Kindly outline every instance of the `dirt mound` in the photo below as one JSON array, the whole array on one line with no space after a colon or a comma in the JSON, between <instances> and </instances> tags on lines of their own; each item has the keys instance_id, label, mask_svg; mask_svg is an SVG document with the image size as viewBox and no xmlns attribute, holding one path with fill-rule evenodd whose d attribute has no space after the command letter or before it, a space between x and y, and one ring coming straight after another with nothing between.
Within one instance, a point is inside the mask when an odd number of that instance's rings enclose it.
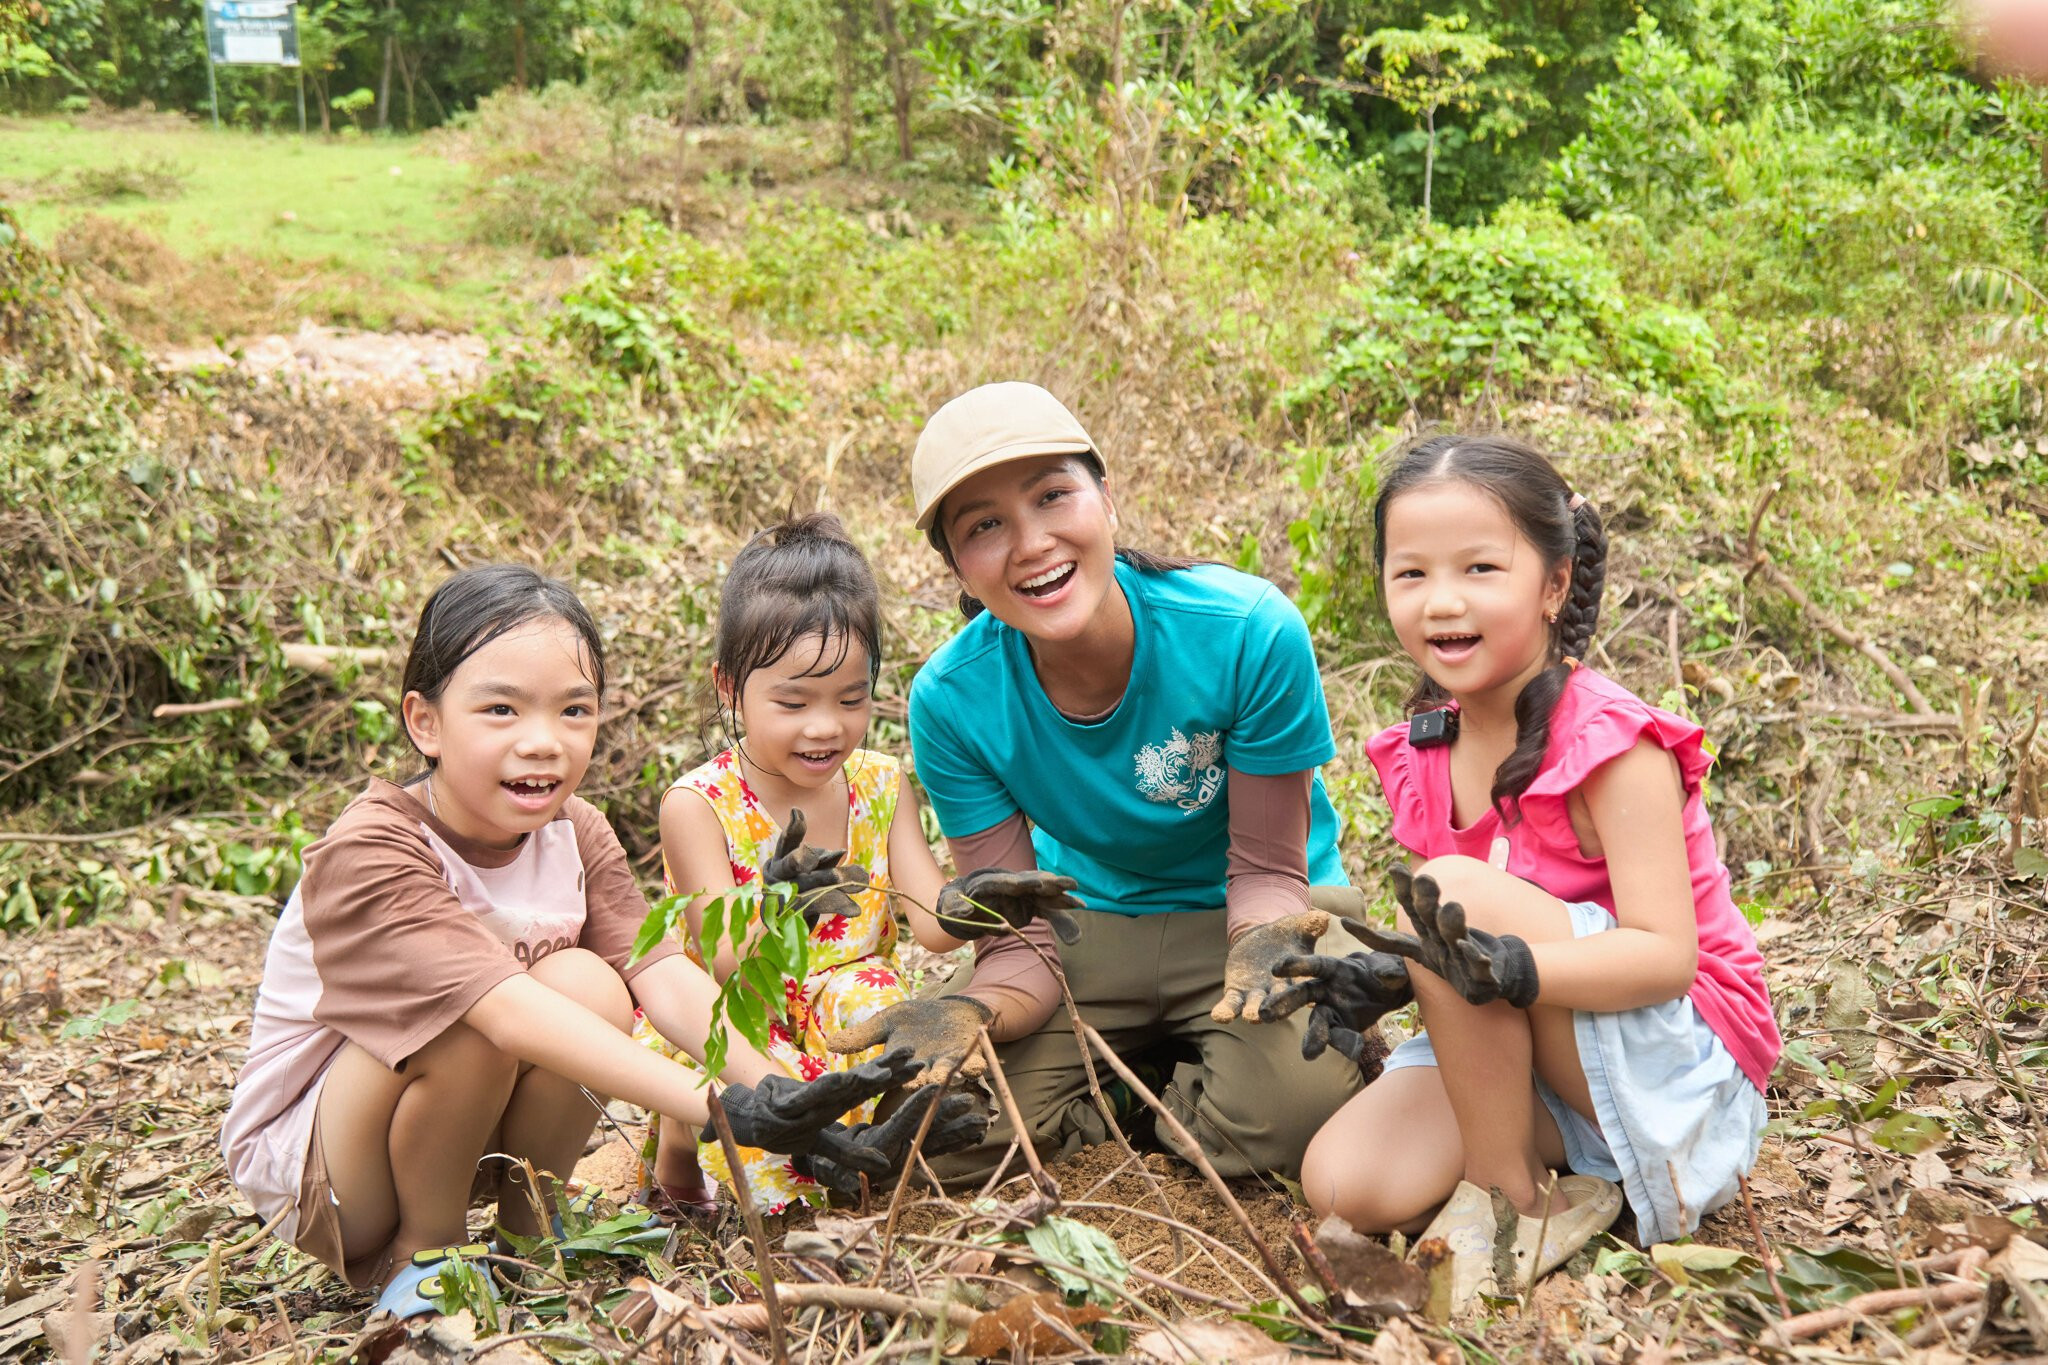
<instances>
[{"instance_id":1,"label":"dirt mound","mask_svg":"<svg viewBox=\"0 0 2048 1365\"><path fill-rule=\"evenodd\" d=\"M259 379L308 382L331 389L380 391L394 401L413 401L434 388L464 383L474 377L488 356L489 346L480 336L439 331L424 333L358 332L306 323L291 335L273 334L236 338L223 345L168 347L155 353L157 367L171 373L208 368L232 368Z\"/></svg>"}]
</instances>

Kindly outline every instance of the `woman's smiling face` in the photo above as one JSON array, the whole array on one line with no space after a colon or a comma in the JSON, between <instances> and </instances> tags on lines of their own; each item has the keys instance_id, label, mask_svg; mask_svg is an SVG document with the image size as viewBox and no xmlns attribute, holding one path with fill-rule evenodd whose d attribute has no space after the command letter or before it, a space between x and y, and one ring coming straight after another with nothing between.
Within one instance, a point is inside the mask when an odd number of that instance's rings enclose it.
<instances>
[{"instance_id":1,"label":"woman's smiling face","mask_svg":"<svg viewBox=\"0 0 2048 1365\"><path fill-rule=\"evenodd\" d=\"M1076 640L1094 624L1114 586L1114 503L1080 456L1058 454L1022 458L989 467L947 493L938 517L955 572L964 588L997 618L1035 641L1052 643Z\"/></svg>"}]
</instances>

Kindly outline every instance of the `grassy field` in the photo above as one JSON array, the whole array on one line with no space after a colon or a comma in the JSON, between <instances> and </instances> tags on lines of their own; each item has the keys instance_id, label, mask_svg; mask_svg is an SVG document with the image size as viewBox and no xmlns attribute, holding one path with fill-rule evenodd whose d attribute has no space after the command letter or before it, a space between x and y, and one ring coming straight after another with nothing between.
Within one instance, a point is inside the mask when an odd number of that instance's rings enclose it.
<instances>
[{"instance_id":1,"label":"grassy field","mask_svg":"<svg viewBox=\"0 0 2048 1365\"><path fill-rule=\"evenodd\" d=\"M330 138L223 131L169 117L76 123L53 119L0 121L0 199L13 207L32 236L52 247L92 283L138 285L134 307L123 307L118 287L99 288L145 336L166 341L214 331L286 327L300 318L372 327L473 327L501 317L531 292L540 274L526 252L471 242L463 206L470 170L431 141L411 137Z\"/></svg>"}]
</instances>

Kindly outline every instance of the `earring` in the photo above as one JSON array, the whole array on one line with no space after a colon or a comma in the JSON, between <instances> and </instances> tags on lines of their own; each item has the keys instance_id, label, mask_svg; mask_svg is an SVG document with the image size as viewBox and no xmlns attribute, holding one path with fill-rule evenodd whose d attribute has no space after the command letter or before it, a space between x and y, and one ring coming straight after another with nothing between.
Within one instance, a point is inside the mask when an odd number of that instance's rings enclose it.
<instances>
[{"instance_id":1,"label":"earring","mask_svg":"<svg viewBox=\"0 0 2048 1365\"><path fill-rule=\"evenodd\" d=\"M1558 618L1558 613L1554 610L1546 610L1543 617L1548 625L1556 625Z\"/></svg>"}]
</instances>

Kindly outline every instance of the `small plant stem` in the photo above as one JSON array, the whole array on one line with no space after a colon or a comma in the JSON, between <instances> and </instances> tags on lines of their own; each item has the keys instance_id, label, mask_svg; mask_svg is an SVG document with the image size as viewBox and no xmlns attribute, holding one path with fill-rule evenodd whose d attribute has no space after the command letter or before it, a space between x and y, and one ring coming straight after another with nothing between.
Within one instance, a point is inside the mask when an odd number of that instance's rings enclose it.
<instances>
[{"instance_id":1,"label":"small plant stem","mask_svg":"<svg viewBox=\"0 0 2048 1365\"><path fill-rule=\"evenodd\" d=\"M1552 1171L1544 1192L1544 1207L1534 1251L1531 1256L1528 1283L1522 1287L1521 1293L1526 1304L1527 1296L1532 1295L1539 1277L1538 1269L1540 1265L1558 1184L1558 1176Z\"/></svg>"},{"instance_id":2,"label":"small plant stem","mask_svg":"<svg viewBox=\"0 0 2048 1365\"><path fill-rule=\"evenodd\" d=\"M725 1154L734 1190L754 1248L763 1303L766 1310L766 1326L771 1356L777 1365L789 1365L768 1240L760 1214L751 1196L738 1146L726 1112L716 1088L706 1087L706 1093L710 1117Z\"/></svg>"},{"instance_id":3,"label":"small plant stem","mask_svg":"<svg viewBox=\"0 0 2048 1365\"><path fill-rule=\"evenodd\" d=\"M1775 1260L1766 1243L1746 1174L1738 1174L1738 1181L1741 1197L1754 1242L1768 1282L1778 1303L1783 1321L1793 1316L1787 1296L1778 1278Z\"/></svg>"},{"instance_id":4,"label":"small plant stem","mask_svg":"<svg viewBox=\"0 0 2048 1365\"><path fill-rule=\"evenodd\" d=\"M1161 1101L1114 1052L1096 1029L1084 1022L1080 1025L1086 1039L1101 1055L1103 1059L1163 1121L1181 1145L1183 1155L1197 1167L1240 1226L1279 1290L1302 1313L1305 1327L1335 1346L1342 1341L1324 1325L1316 1309L1303 1297L1192 1135Z\"/></svg>"}]
</instances>

